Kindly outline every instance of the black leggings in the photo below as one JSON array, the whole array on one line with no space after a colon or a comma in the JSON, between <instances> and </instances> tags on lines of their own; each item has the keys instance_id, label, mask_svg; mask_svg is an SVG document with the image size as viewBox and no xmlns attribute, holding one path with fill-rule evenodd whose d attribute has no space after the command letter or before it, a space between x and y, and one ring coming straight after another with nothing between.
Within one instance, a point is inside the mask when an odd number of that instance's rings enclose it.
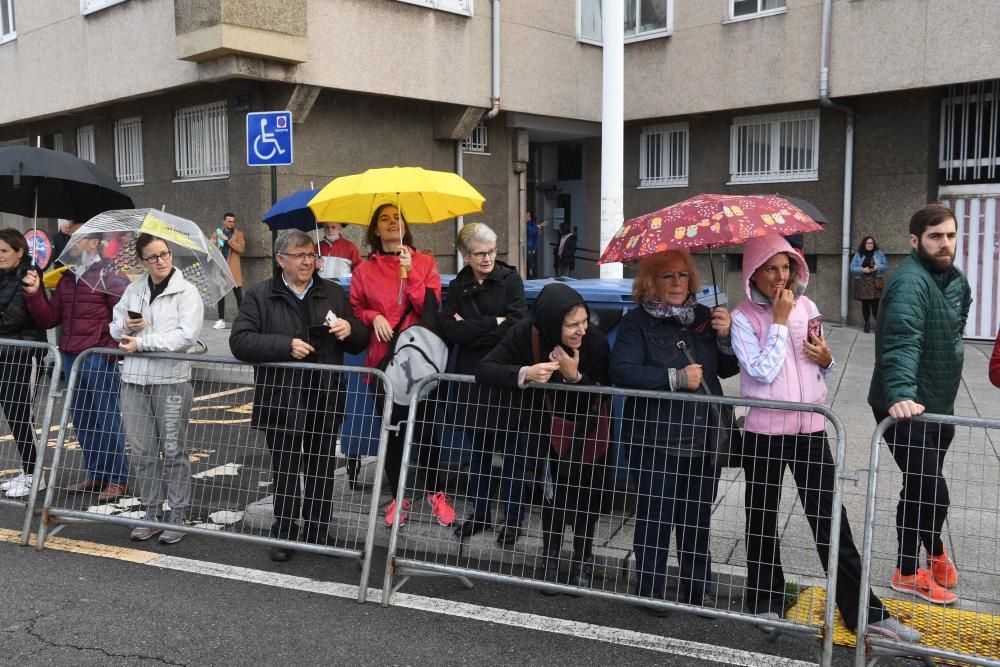
<instances>
[{"instance_id":1,"label":"black leggings","mask_svg":"<svg viewBox=\"0 0 1000 667\"><path fill-rule=\"evenodd\" d=\"M13 352L0 353L0 405L18 448L21 459L23 472L29 474L33 473L36 459L36 445L34 429L32 421L32 403L34 396L34 377L36 362L32 356Z\"/></svg>"},{"instance_id":2,"label":"black leggings","mask_svg":"<svg viewBox=\"0 0 1000 667\"><path fill-rule=\"evenodd\" d=\"M872 318L877 320L879 304L880 299L873 299L869 300L861 300L862 308L863 321L868 324Z\"/></svg>"},{"instance_id":3,"label":"black leggings","mask_svg":"<svg viewBox=\"0 0 1000 667\"><path fill-rule=\"evenodd\" d=\"M418 411L413 438L412 447L417 450L418 462L418 481L414 486L419 490L434 491L438 490L438 472L440 468L440 446L434 439L434 414L438 405L438 393L436 389L416 405ZM403 449L409 406L402 406L394 403L391 410L390 423L399 426L398 431L389 431L384 466L384 472L394 498L398 489L403 456ZM381 415L384 408L384 396L377 388L381 386L375 383L374 396L377 413Z\"/></svg>"}]
</instances>

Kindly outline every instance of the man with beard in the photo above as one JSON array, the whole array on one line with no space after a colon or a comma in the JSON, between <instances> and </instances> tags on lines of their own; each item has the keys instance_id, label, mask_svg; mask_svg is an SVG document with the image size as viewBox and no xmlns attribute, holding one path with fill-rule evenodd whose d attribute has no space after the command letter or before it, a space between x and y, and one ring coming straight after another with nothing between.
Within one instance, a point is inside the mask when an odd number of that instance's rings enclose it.
<instances>
[{"instance_id":1,"label":"man with beard","mask_svg":"<svg viewBox=\"0 0 1000 667\"><path fill-rule=\"evenodd\" d=\"M958 229L953 211L941 204L931 204L912 215L909 228L913 252L890 277L882 294L882 304L876 326L876 359L868 400L877 422L891 416L899 420L885 431L885 439L904 479L897 510L898 562L890 584L894 590L910 593L936 604L951 604L959 598L951 589L957 585L959 573L943 547L941 532L949 505L948 487L942 473L943 461L955 433L953 425L909 421L913 417L926 413L951 415L962 374L964 353L962 335L971 303L971 289L965 277L954 265ZM921 545L927 551L926 569L920 562Z\"/></svg>"}]
</instances>

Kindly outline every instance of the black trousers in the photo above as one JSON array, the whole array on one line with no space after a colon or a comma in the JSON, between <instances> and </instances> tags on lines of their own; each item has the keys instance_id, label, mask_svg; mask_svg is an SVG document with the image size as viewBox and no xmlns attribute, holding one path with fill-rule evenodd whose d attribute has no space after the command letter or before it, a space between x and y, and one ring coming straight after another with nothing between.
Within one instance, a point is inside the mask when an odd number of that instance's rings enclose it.
<instances>
[{"instance_id":1,"label":"black trousers","mask_svg":"<svg viewBox=\"0 0 1000 667\"><path fill-rule=\"evenodd\" d=\"M418 402L417 407L418 412L414 431L412 447L416 449L418 458L418 473L415 485L418 490L434 491L438 490L438 473L440 469L440 445L434 440L434 414L439 404L437 399L439 389L435 389L425 399ZM409 406L402 406L394 403L391 412L390 423L399 425L399 430L388 432L384 472L393 496L397 493L402 463L406 424L409 413ZM380 385L375 382L375 401L377 413L381 414L384 408L384 397L377 389Z\"/></svg>"},{"instance_id":2,"label":"black trousers","mask_svg":"<svg viewBox=\"0 0 1000 667\"><path fill-rule=\"evenodd\" d=\"M941 533L950 503L948 486L942 472L944 459L955 435L954 425L917 422L903 420L886 429L884 437L892 455L903 475L903 482L897 507L898 567L903 575L914 575L918 569L921 545L931 555L941 555L944 551ZM878 422L889 414L873 411Z\"/></svg>"},{"instance_id":3,"label":"black trousers","mask_svg":"<svg viewBox=\"0 0 1000 667\"><path fill-rule=\"evenodd\" d=\"M217 303L218 319L225 319L225 296ZM236 300L238 311L242 304L242 288L238 286L233 288L233 293Z\"/></svg>"},{"instance_id":4,"label":"black trousers","mask_svg":"<svg viewBox=\"0 0 1000 667\"><path fill-rule=\"evenodd\" d=\"M7 351L0 353L0 407L14 437L21 459L23 473L33 474L36 460L36 445L34 429L32 422L32 403L34 395L33 375L35 366L33 355ZM47 438L47 434L42 435Z\"/></svg>"},{"instance_id":5,"label":"black trousers","mask_svg":"<svg viewBox=\"0 0 1000 667\"><path fill-rule=\"evenodd\" d=\"M815 540L817 551L825 571L828 567L835 474L834 463L824 432L782 436L771 436L747 432L745 443L747 455L744 459L747 563L746 606L751 613L775 612L783 616L785 580L782 567L778 534L778 512L785 466L790 468L796 482L798 495ZM847 627L853 630L857 626L859 594L861 583L861 559L854 542L845 509L841 506L836 602ZM883 621L889 615L880 599L869 590L869 622Z\"/></svg>"},{"instance_id":6,"label":"black trousers","mask_svg":"<svg viewBox=\"0 0 1000 667\"><path fill-rule=\"evenodd\" d=\"M556 458L549 458L546 476L546 491L542 507L543 547L546 555L557 555L561 548L565 526L570 524L573 528L573 559L577 561L592 558L593 538L596 523L602 510L604 489L605 461L601 460L593 463L578 463Z\"/></svg>"},{"instance_id":7,"label":"black trousers","mask_svg":"<svg viewBox=\"0 0 1000 667\"><path fill-rule=\"evenodd\" d=\"M877 319L880 299L866 300L861 300L863 320L867 325L871 319Z\"/></svg>"},{"instance_id":8,"label":"black trousers","mask_svg":"<svg viewBox=\"0 0 1000 667\"><path fill-rule=\"evenodd\" d=\"M332 507L332 497L336 467L336 429L329 428L329 421L318 414L315 419L308 419L305 428L292 430L266 430L264 434L270 454L274 493L274 518L271 529L272 537L295 540L298 535L297 520L301 511L304 521L306 540L324 545ZM300 489L299 478L301 472L305 487Z\"/></svg>"}]
</instances>

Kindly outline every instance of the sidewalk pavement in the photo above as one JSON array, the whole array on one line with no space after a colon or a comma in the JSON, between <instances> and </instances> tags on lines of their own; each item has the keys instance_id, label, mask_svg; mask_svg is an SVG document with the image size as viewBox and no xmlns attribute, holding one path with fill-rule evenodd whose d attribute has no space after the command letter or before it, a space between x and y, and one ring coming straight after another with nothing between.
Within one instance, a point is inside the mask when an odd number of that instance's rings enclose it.
<instances>
[{"instance_id":1,"label":"sidewalk pavement","mask_svg":"<svg viewBox=\"0 0 1000 667\"><path fill-rule=\"evenodd\" d=\"M995 565L1000 556L994 539L978 540L969 531L986 531L994 537L1000 528L996 520L996 489L1000 488L1000 462L993 447L991 457L984 459L973 437L957 438L946 462L946 475L952 490L952 509L945 530L946 545L960 567L969 564L957 593L978 591L966 607L989 612L985 600L999 600ZM828 405L844 423L846 439L845 474L851 481L845 482L844 499L855 540L861 549L871 439L876 423L866 400L874 361L874 336L853 328L833 326L826 332L837 366L828 378ZM739 597L743 586L745 566L742 471L725 468L713 515L712 551L719 597ZM790 475L786 473L781 508L782 558L788 578L802 585L822 585L822 569ZM878 470L887 478L879 482L875 540L873 550L873 579L880 594L899 597L886 586L895 557L896 541L894 529L895 505L899 487L898 470L884 447ZM956 415L989 418L1000 417L1000 391L991 385L986 374L992 343L966 342L965 367L955 409ZM596 531L595 560L606 576L626 577L634 562L632 555L633 517L619 513L602 518ZM464 549L475 549L494 562L531 564L541 549L541 539L521 538L514 550L497 548L489 531L467 540ZM443 536L444 529L412 519L400 535L400 550L407 550L407 543L419 551L436 548L439 556L455 556L460 544ZM213 321L207 320L200 336L212 356L231 356L228 346L229 329L212 330ZM270 524L270 502L266 499L248 508L246 520ZM370 488L375 468L374 459L363 461L358 481ZM974 479L978 487L994 490L992 496L985 493L980 506L966 489ZM532 514L526 532L530 535L541 535L540 518ZM727 395L739 394L738 377L723 382ZM378 530L375 543L386 547L389 530ZM461 503L455 508L459 518L465 515ZM349 494L346 483L337 487ZM976 451L960 451L964 445Z\"/></svg>"}]
</instances>

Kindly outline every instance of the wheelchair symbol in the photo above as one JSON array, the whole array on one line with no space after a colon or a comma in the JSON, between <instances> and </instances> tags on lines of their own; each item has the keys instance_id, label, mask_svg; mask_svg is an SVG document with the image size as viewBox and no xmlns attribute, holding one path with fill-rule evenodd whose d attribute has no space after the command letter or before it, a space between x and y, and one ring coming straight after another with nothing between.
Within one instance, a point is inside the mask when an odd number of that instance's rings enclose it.
<instances>
[{"instance_id":1,"label":"wheelchair symbol","mask_svg":"<svg viewBox=\"0 0 1000 667\"><path fill-rule=\"evenodd\" d=\"M267 118L260 119L260 132L255 138L253 144L253 150L258 159L263 160L268 160L276 155L282 155L286 152L275 137L273 132L267 132L266 127L268 122ZM270 150L266 152L262 151L262 147L266 147L269 144Z\"/></svg>"}]
</instances>

